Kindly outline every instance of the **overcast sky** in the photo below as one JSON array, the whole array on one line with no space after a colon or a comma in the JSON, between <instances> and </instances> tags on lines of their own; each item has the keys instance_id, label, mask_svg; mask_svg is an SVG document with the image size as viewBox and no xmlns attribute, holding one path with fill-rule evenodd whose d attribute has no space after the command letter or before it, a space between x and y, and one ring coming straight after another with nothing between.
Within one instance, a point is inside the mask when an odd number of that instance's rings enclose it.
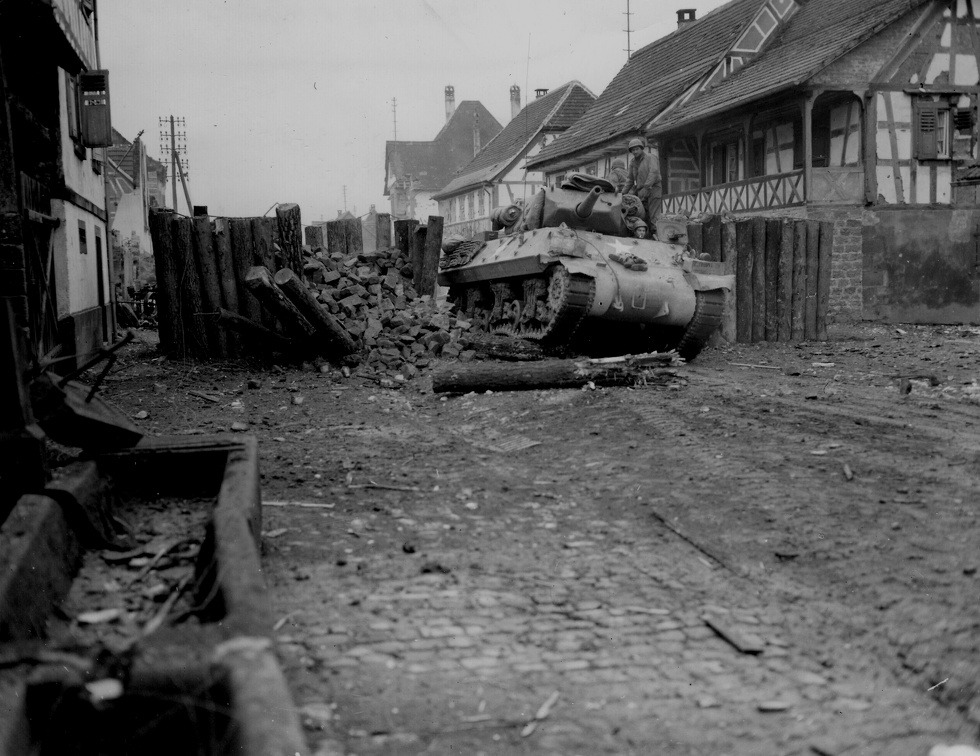
<instances>
[{"instance_id":1,"label":"overcast sky","mask_svg":"<svg viewBox=\"0 0 980 756\"><path fill-rule=\"evenodd\" d=\"M522 89L522 106L536 88L552 88L577 79L598 96L626 61L626 0L300 0L98 0L101 65L109 70L113 126L131 141L142 128L150 156L161 158L159 117L185 117L192 203L207 206L211 215L260 216L276 202L298 202L304 222L332 218L345 207L358 214L388 207L383 193L385 141L394 138L393 97L397 100L397 139L431 141L445 121L444 86L454 85L456 101L480 100L503 125L510 119L509 88L514 83ZM678 8L696 8L699 18L726 0L631 0L632 50L674 31ZM178 209L187 211L181 192Z\"/></svg>"}]
</instances>

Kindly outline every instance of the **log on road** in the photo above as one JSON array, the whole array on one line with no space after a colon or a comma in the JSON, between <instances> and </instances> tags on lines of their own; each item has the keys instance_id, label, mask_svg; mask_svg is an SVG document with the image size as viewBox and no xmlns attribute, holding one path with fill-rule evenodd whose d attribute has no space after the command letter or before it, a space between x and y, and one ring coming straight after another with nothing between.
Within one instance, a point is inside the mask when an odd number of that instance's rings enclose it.
<instances>
[{"instance_id":1,"label":"log on road","mask_svg":"<svg viewBox=\"0 0 980 756\"><path fill-rule=\"evenodd\" d=\"M353 353L357 348L356 344L345 328L320 304L294 271L288 268L283 268L276 273L273 280L301 314L316 329L319 350L327 357L335 356L340 357Z\"/></svg>"},{"instance_id":2,"label":"log on road","mask_svg":"<svg viewBox=\"0 0 980 756\"><path fill-rule=\"evenodd\" d=\"M653 355L605 360L550 360L537 362L479 363L459 363L442 366L432 373L433 392L464 393L474 391L499 391L581 387L592 383L599 386L665 385L676 377L676 370L655 365L670 365L676 355Z\"/></svg>"},{"instance_id":3,"label":"log on road","mask_svg":"<svg viewBox=\"0 0 980 756\"><path fill-rule=\"evenodd\" d=\"M303 315L292 302L276 284L270 271L265 266L252 266L245 277L245 284L248 290L266 307L270 310L283 325L290 336L302 341L313 338L316 333L316 329Z\"/></svg>"},{"instance_id":4,"label":"log on road","mask_svg":"<svg viewBox=\"0 0 980 756\"><path fill-rule=\"evenodd\" d=\"M539 343L530 340L504 335L494 335L481 332L469 332L465 338L469 343L468 347L476 352L477 359L511 361L538 361L546 359L547 355Z\"/></svg>"}]
</instances>

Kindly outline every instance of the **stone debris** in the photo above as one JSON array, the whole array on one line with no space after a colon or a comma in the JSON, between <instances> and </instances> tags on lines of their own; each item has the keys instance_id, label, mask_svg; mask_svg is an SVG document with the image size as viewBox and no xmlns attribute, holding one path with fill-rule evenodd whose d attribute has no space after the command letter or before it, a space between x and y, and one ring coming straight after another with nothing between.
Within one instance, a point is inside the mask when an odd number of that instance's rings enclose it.
<instances>
[{"instance_id":1,"label":"stone debris","mask_svg":"<svg viewBox=\"0 0 980 756\"><path fill-rule=\"evenodd\" d=\"M394 248L347 257L338 252L330 253L318 247L304 266L307 285L324 308L338 321L354 340L360 350L361 363L354 371L355 375L380 377L392 382L388 387L413 379L437 357L470 360L476 356L467 337L472 325L469 321L450 312L451 306L445 302L437 302L429 295L420 296L412 284L412 268L406 256Z\"/></svg>"}]
</instances>

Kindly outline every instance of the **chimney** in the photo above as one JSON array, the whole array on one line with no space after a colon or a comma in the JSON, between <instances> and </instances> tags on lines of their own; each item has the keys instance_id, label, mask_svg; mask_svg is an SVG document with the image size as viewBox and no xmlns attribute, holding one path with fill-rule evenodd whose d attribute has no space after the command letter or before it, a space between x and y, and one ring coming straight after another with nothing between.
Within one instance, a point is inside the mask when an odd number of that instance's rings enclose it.
<instances>
[{"instance_id":1,"label":"chimney","mask_svg":"<svg viewBox=\"0 0 980 756\"><path fill-rule=\"evenodd\" d=\"M544 96L549 92L548 88L536 88L535 90L536 100Z\"/></svg>"},{"instance_id":2,"label":"chimney","mask_svg":"<svg viewBox=\"0 0 980 756\"><path fill-rule=\"evenodd\" d=\"M482 148L481 139L479 117L479 113L474 113L473 132L473 152L474 158Z\"/></svg>"},{"instance_id":3,"label":"chimney","mask_svg":"<svg viewBox=\"0 0 980 756\"><path fill-rule=\"evenodd\" d=\"M682 28L687 25L692 24L696 21L696 9L680 9L676 11L677 17L678 29Z\"/></svg>"},{"instance_id":4,"label":"chimney","mask_svg":"<svg viewBox=\"0 0 980 756\"><path fill-rule=\"evenodd\" d=\"M520 87L516 84L511 86L510 91L511 113L512 120L521 112L521 94Z\"/></svg>"},{"instance_id":5,"label":"chimney","mask_svg":"<svg viewBox=\"0 0 980 756\"><path fill-rule=\"evenodd\" d=\"M445 103L446 121L448 122L452 116L455 110L455 102L454 87L448 84L445 88Z\"/></svg>"}]
</instances>

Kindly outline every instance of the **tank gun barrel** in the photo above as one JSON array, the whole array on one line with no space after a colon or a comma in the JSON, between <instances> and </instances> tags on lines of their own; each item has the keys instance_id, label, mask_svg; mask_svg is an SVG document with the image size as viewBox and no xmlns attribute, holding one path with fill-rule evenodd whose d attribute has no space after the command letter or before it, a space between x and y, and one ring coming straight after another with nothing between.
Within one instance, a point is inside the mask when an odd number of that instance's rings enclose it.
<instances>
[{"instance_id":1,"label":"tank gun barrel","mask_svg":"<svg viewBox=\"0 0 980 756\"><path fill-rule=\"evenodd\" d=\"M576 216L581 219L585 219L591 216L595 205L598 200L599 196L603 191L599 186L595 186L589 193L587 197L578 204L575 209Z\"/></svg>"}]
</instances>

